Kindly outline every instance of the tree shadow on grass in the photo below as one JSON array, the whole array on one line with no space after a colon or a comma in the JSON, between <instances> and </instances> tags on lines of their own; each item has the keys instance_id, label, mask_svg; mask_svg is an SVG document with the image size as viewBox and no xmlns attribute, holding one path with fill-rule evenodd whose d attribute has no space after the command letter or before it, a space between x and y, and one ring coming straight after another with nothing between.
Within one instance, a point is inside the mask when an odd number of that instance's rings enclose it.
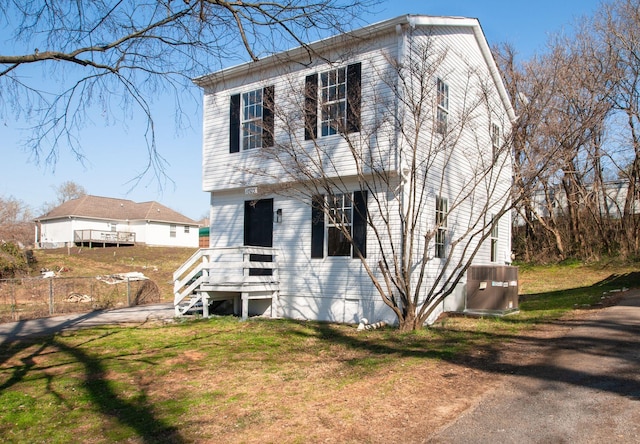
<instances>
[{"instance_id":1,"label":"tree shadow on grass","mask_svg":"<svg viewBox=\"0 0 640 444\"><path fill-rule=\"evenodd\" d=\"M514 375L549 382L564 383L610 393L640 401L640 294L640 290L630 293L634 302L627 297L619 304L635 306L631 313L620 316L614 312L608 311L600 316L585 316L573 319L550 320L549 324L564 327L563 334L556 337L533 334L525 329L523 333L507 333L505 328L491 329L490 324L482 331L457 330L451 324L432 329L433 335L410 333L388 332L356 334L329 323L306 323L315 329L313 335L351 349L364 351L363 360L374 358L384 359L390 356L435 359L462 365L469 368L500 375ZM499 321L504 324L531 324L531 319L512 318Z\"/></svg>"},{"instance_id":2,"label":"tree shadow on grass","mask_svg":"<svg viewBox=\"0 0 640 444\"><path fill-rule=\"evenodd\" d=\"M0 393L21 382L33 371L37 368L36 360L38 356L49 353L52 349L64 354L82 366L83 378L83 387L91 404L103 415L130 429L145 443L181 443L186 442L178 430L155 415L153 405L149 402L145 393L133 400L127 400L117 393L107 375L107 371L101 358L84 351L80 347L68 345L54 336L14 341L0 349L0 362L5 362L12 356L17 356L22 352L34 347L36 348L25 357L20 358L22 365L14 366L12 375L0 384ZM52 376L48 375L48 390L61 401L62 399L51 387Z\"/></svg>"}]
</instances>

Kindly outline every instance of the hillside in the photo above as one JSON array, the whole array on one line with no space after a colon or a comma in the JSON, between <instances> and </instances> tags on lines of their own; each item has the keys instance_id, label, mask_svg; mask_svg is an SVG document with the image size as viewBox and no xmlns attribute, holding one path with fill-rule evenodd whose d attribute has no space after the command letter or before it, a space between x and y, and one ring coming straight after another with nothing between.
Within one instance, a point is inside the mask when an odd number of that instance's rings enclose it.
<instances>
[{"instance_id":1,"label":"hillside","mask_svg":"<svg viewBox=\"0 0 640 444\"><path fill-rule=\"evenodd\" d=\"M70 277L87 277L132 272L140 272L156 283L160 290L162 301L168 302L173 300L173 287L172 274L181 265L198 249L194 248L183 248L135 246L131 247L83 248L75 247L67 249L35 250L36 262L34 274L39 274L40 270L45 269L56 272L59 276Z\"/></svg>"}]
</instances>

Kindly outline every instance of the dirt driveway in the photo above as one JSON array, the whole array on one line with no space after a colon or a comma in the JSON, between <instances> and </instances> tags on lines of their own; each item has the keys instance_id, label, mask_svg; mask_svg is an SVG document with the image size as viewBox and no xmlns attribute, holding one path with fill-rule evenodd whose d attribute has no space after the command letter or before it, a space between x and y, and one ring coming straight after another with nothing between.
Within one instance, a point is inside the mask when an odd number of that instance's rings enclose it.
<instances>
[{"instance_id":1,"label":"dirt driveway","mask_svg":"<svg viewBox=\"0 0 640 444\"><path fill-rule=\"evenodd\" d=\"M506 373L497 389L490 391L470 409L426 442L433 443L640 443L640 290L634 290L626 295L619 305L588 313L565 321L547 338L522 338L494 363L501 373Z\"/></svg>"}]
</instances>

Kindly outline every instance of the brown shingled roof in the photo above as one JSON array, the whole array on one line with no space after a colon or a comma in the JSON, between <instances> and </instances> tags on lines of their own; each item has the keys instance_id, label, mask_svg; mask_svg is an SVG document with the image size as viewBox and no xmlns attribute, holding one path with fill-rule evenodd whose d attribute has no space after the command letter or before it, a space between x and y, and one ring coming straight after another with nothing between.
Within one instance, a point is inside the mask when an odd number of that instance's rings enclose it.
<instances>
[{"instance_id":1,"label":"brown shingled roof","mask_svg":"<svg viewBox=\"0 0 640 444\"><path fill-rule=\"evenodd\" d=\"M158 222L162 222L191 225L198 225L197 222L169 208L154 201L139 203L129 200L87 195L70 200L53 209L35 220L42 221L68 217L79 217L95 219L122 221L148 220Z\"/></svg>"}]
</instances>

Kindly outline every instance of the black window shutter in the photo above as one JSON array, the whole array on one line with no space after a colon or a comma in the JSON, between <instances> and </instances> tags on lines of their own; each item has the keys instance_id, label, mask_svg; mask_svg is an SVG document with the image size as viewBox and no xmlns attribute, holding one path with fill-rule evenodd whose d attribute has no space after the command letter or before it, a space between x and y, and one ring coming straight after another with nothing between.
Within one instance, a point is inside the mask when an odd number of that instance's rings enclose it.
<instances>
[{"instance_id":1,"label":"black window shutter","mask_svg":"<svg viewBox=\"0 0 640 444\"><path fill-rule=\"evenodd\" d=\"M272 147L274 144L274 86L268 86L263 89L263 118L262 141L262 146L267 147Z\"/></svg>"},{"instance_id":2,"label":"black window shutter","mask_svg":"<svg viewBox=\"0 0 640 444\"><path fill-rule=\"evenodd\" d=\"M232 153L239 152L240 148L240 94L236 94L231 96L230 101L230 127L229 152Z\"/></svg>"},{"instance_id":3,"label":"black window shutter","mask_svg":"<svg viewBox=\"0 0 640 444\"><path fill-rule=\"evenodd\" d=\"M305 140L311 140L317 138L318 98L318 73L307 76L305 82Z\"/></svg>"},{"instance_id":4,"label":"black window shutter","mask_svg":"<svg viewBox=\"0 0 640 444\"><path fill-rule=\"evenodd\" d=\"M360 251L363 257L366 257L366 242L367 220L367 198L368 194L367 191L355 191L353 198L353 207L354 211L353 216L353 230L352 234L354 243L352 257L357 259L356 248Z\"/></svg>"},{"instance_id":5,"label":"black window shutter","mask_svg":"<svg viewBox=\"0 0 640 444\"><path fill-rule=\"evenodd\" d=\"M360 132L361 120L361 63L348 65L347 70L347 133Z\"/></svg>"},{"instance_id":6,"label":"black window shutter","mask_svg":"<svg viewBox=\"0 0 640 444\"><path fill-rule=\"evenodd\" d=\"M324 205L324 196L320 195L317 195L312 198L311 214L312 218L311 243L311 258L324 258L324 215L322 208Z\"/></svg>"}]
</instances>

